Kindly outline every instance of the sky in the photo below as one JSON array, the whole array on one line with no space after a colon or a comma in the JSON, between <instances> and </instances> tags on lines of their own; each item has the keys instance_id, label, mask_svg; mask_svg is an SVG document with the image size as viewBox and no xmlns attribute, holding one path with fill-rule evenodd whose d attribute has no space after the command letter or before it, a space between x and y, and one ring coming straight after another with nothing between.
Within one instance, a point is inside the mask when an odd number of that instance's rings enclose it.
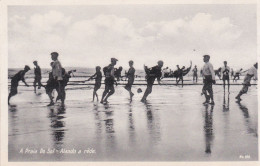
<instances>
[{"instance_id":1,"label":"sky","mask_svg":"<svg viewBox=\"0 0 260 166\"><path fill-rule=\"evenodd\" d=\"M128 61L133 60L136 69L142 69L144 64L150 66L155 66L158 60L164 60L164 67L168 66L172 69L175 69L177 64L181 66L189 66L191 61L200 68L203 66L202 56L208 53L211 57L211 61L215 69L223 66L223 60L228 61L228 65L235 70L239 68L250 68L257 60L257 48L256 9L256 5L178 5L171 4L167 5L97 5L75 6L8 6L8 64L9 68L19 68L25 65L33 66L32 62L36 59L42 68L50 68L50 64L51 60L50 53L55 51L60 54L59 59L64 67L85 67L92 68L96 66L104 67L110 63L110 58L114 57L119 60L117 66L123 66L124 70L128 68Z\"/></svg>"}]
</instances>

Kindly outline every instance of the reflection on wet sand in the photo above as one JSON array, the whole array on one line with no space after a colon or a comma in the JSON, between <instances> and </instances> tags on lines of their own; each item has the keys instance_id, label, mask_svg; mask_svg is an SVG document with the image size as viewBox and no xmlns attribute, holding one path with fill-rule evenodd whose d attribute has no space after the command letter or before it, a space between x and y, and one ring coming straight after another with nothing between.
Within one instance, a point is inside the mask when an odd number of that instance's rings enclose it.
<instances>
[{"instance_id":1,"label":"reflection on wet sand","mask_svg":"<svg viewBox=\"0 0 260 166\"><path fill-rule=\"evenodd\" d=\"M213 147L211 147L213 143L214 136L213 127L213 113L214 105L205 105L205 115L204 128L204 132L205 138L206 148L205 152L208 154L212 153L211 152L211 148Z\"/></svg>"},{"instance_id":2,"label":"reflection on wet sand","mask_svg":"<svg viewBox=\"0 0 260 166\"><path fill-rule=\"evenodd\" d=\"M148 131L151 137L150 136L150 140L152 144L152 145L156 145L160 140L161 138L161 134L159 118L158 114L155 113L157 112L153 110L152 106L153 105L148 102L145 103L146 111L147 123Z\"/></svg>"},{"instance_id":3,"label":"reflection on wet sand","mask_svg":"<svg viewBox=\"0 0 260 166\"><path fill-rule=\"evenodd\" d=\"M113 110L114 109L111 105L107 104L104 105L105 113L105 118L104 122L105 120L106 136L106 145L107 149L105 150L110 151L116 148L115 132L114 127Z\"/></svg>"},{"instance_id":4,"label":"reflection on wet sand","mask_svg":"<svg viewBox=\"0 0 260 166\"><path fill-rule=\"evenodd\" d=\"M250 117L248 109L245 105L241 104L241 103L239 100L237 103L240 109L243 113L244 118L245 122L245 125L247 129L248 134L249 133L253 133L254 135L254 136L258 137L257 128L250 127L253 126L251 123Z\"/></svg>"},{"instance_id":5,"label":"reflection on wet sand","mask_svg":"<svg viewBox=\"0 0 260 166\"><path fill-rule=\"evenodd\" d=\"M229 110L229 106L230 102L229 93L227 95L227 102L226 99L226 94L224 91L223 104L223 112L228 112Z\"/></svg>"},{"instance_id":6,"label":"reflection on wet sand","mask_svg":"<svg viewBox=\"0 0 260 166\"><path fill-rule=\"evenodd\" d=\"M136 141L135 138L136 140L135 129L133 114L132 109L132 105L130 102L129 107L128 117L129 123L129 128L128 126L129 134L129 143L133 145Z\"/></svg>"},{"instance_id":7,"label":"reflection on wet sand","mask_svg":"<svg viewBox=\"0 0 260 166\"><path fill-rule=\"evenodd\" d=\"M51 123L50 128L51 126L53 139L54 147L55 149L60 150L63 148L63 140L65 136L66 129L65 128L65 124L64 120L66 111L64 107L59 107L56 109L51 108L49 113L48 118L50 119Z\"/></svg>"}]
</instances>

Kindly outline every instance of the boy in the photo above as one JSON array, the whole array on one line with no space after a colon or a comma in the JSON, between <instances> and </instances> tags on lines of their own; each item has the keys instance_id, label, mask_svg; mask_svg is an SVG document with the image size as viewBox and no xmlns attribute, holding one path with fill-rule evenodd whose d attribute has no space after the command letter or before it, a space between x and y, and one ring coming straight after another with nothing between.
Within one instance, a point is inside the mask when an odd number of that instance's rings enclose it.
<instances>
[{"instance_id":1,"label":"boy","mask_svg":"<svg viewBox=\"0 0 260 166\"><path fill-rule=\"evenodd\" d=\"M133 66L133 62L134 63L131 59L129 62L129 65L130 67L126 75L127 79L128 77L128 82L125 87L125 89L129 92L130 96L130 101L132 101L132 97L134 96L134 93L132 93L131 89L134 82L135 76L135 70Z\"/></svg>"},{"instance_id":2,"label":"boy","mask_svg":"<svg viewBox=\"0 0 260 166\"><path fill-rule=\"evenodd\" d=\"M97 90L100 89L101 85L102 77L101 68L102 67L98 66L96 68L96 73L87 80L88 81L91 79L95 79L95 84L93 94L93 100L92 100L94 103L94 99L96 95L97 101L99 101L98 99Z\"/></svg>"},{"instance_id":3,"label":"boy","mask_svg":"<svg viewBox=\"0 0 260 166\"><path fill-rule=\"evenodd\" d=\"M227 61L224 61L224 65L221 69L221 73L223 82L224 92L225 90L226 80L228 84L228 91L229 93L230 83L229 75L230 71L230 67L228 66L227 65Z\"/></svg>"}]
</instances>

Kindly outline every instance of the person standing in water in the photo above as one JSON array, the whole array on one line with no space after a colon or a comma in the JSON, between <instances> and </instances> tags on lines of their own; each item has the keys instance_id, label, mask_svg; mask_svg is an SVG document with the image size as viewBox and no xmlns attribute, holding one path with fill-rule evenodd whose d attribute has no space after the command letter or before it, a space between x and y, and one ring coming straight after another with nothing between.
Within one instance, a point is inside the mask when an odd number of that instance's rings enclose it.
<instances>
[{"instance_id":1,"label":"person standing in water","mask_svg":"<svg viewBox=\"0 0 260 166\"><path fill-rule=\"evenodd\" d=\"M255 65L248 70L246 75L244 79L243 86L243 87L239 93L236 97L237 100L239 101L243 100L240 98L243 94L247 93L249 86L251 86L251 84L250 83L252 78L253 78L254 76L256 81L258 77L257 76L258 63L256 63Z\"/></svg>"},{"instance_id":2,"label":"person standing in water","mask_svg":"<svg viewBox=\"0 0 260 166\"><path fill-rule=\"evenodd\" d=\"M41 82L42 77L41 74L41 70L40 66L39 66L37 61L34 61L33 64L35 65L34 72L35 76L33 85L34 87L34 91L36 94L36 84L38 84L38 89L42 88L40 87L43 86Z\"/></svg>"},{"instance_id":3,"label":"person standing in water","mask_svg":"<svg viewBox=\"0 0 260 166\"><path fill-rule=\"evenodd\" d=\"M205 63L202 70L203 80L204 85L203 86L202 92L205 96L206 100L203 104L210 104L214 105L215 104L214 101L212 85L216 83L215 80L215 73L213 67L213 65L209 62L210 58L210 56L208 55L204 55L203 58L203 60ZM211 98L211 102L209 102L210 100Z\"/></svg>"},{"instance_id":4,"label":"person standing in water","mask_svg":"<svg viewBox=\"0 0 260 166\"><path fill-rule=\"evenodd\" d=\"M30 69L30 67L26 65L24 68L25 69L20 71L11 78L11 87L10 92L8 96L8 105L10 105L10 99L11 97L16 95L18 91L17 89L19 84L19 81L22 81L28 88L29 86L26 82L24 77L27 71L28 72Z\"/></svg>"},{"instance_id":5,"label":"person standing in water","mask_svg":"<svg viewBox=\"0 0 260 166\"><path fill-rule=\"evenodd\" d=\"M87 81L92 80L90 79L95 79L95 84L93 92L93 100L91 101L94 101L96 95L97 101L99 101L98 99L97 90L100 89L101 85L102 77L101 68L100 66L96 66L96 73L90 77Z\"/></svg>"},{"instance_id":6,"label":"person standing in water","mask_svg":"<svg viewBox=\"0 0 260 166\"><path fill-rule=\"evenodd\" d=\"M113 95L115 91L114 88L114 83L116 82L114 72L114 67L116 64L118 60L115 58L111 58L111 64L103 68L104 73L105 77L105 89L103 93L102 98L100 103L108 103L107 99L112 95Z\"/></svg>"},{"instance_id":7,"label":"person standing in water","mask_svg":"<svg viewBox=\"0 0 260 166\"><path fill-rule=\"evenodd\" d=\"M229 79L230 68L231 67L227 66L227 61L224 61L224 65L221 69L221 73L223 82L224 92L225 90L226 81L227 81L228 87L228 91L229 93L230 83L230 77Z\"/></svg>"},{"instance_id":8,"label":"person standing in water","mask_svg":"<svg viewBox=\"0 0 260 166\"><path fill-rule=\"evenodd\" d=\"M62 68L61 64L58 59L59 54L56 52L52 52L51 54L51 58L53 61L51 63L52 71L49 77L53 77L48 79L50 80L47 83L46 88L47 86L46 91L48 95L50 100L50 104L47 106L51 106L54 105L52 93L53 90L50 89L52 89L56 87L58 91L58 97L59 95L62 102L62 106L64 105L65 95L65 91L62 87L62 79L63 81L62 72ZM48 91L48 87L53 87L49 89Z\"/></svg>"},{"instance_id":9,"label":"person standing in water","mask_svg":"<svg viewBox=\"0 0 260 166\"><path fill-rule=\"evenodd\" d=\"M192 69L193 73L193 83L195 80L197 84L198 74L197 75L198 70L196 64L193 70Z\"/></svg>"},{"instance_id":10,"label":"person standing in water","mask_svg":"<svg viewBox=\"0 0 260 166\"><path fill-rule=\"evenodd\" d=\"M149 69L148 68L147 66L144 66L145 71L146 75L147 83L147 87L145 92L141 100L141 102L146 102L146 100L148 96L152 91L152 88L155 80L157 77L158 84L160 84L160 79L162 75L161 69L163 66L164 62L160 60L156 63L159 64Z\"/></svg>"},{"instance_id":11,"label":"person standing in water","mask_svg":"<svg viewBox=\"0 0 260 166\"><path fill-rule=\"evenodd\" d=\"M130 67L126 75L127 79L128 79L128 83L126 84L125 89L129 92L130 96L130 101L132 101L132 97L134 96L134 93L132 93L131 89L134 82L135 76L135 68L133 67L133 63L135 63L131 60L130 59L129 64Z\"/></svg>"}]
</instances>

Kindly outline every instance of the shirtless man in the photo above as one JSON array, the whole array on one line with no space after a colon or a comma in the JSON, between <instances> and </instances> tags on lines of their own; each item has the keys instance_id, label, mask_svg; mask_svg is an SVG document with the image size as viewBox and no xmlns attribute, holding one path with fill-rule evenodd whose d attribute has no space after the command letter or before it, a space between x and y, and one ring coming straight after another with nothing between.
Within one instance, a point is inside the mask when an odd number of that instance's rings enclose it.
<instances>
[{"instance_id":1,"label":"shirtless man","mask_svg":"<svg viewBox=\"0 0 260 166\"><path fill-rule=\"evenodd\" d=\"M134 96L134 93L132 93L131 89L134 82L135 76L135 68L133 67L133 63L135 63L131 60L130 59L129 64L130 67L126 75L127 79L128 77L128 82L125 87L125 89L129 92L130 96L130 101L132 101L132 97Z\"/></svg>"}]
</instances>

